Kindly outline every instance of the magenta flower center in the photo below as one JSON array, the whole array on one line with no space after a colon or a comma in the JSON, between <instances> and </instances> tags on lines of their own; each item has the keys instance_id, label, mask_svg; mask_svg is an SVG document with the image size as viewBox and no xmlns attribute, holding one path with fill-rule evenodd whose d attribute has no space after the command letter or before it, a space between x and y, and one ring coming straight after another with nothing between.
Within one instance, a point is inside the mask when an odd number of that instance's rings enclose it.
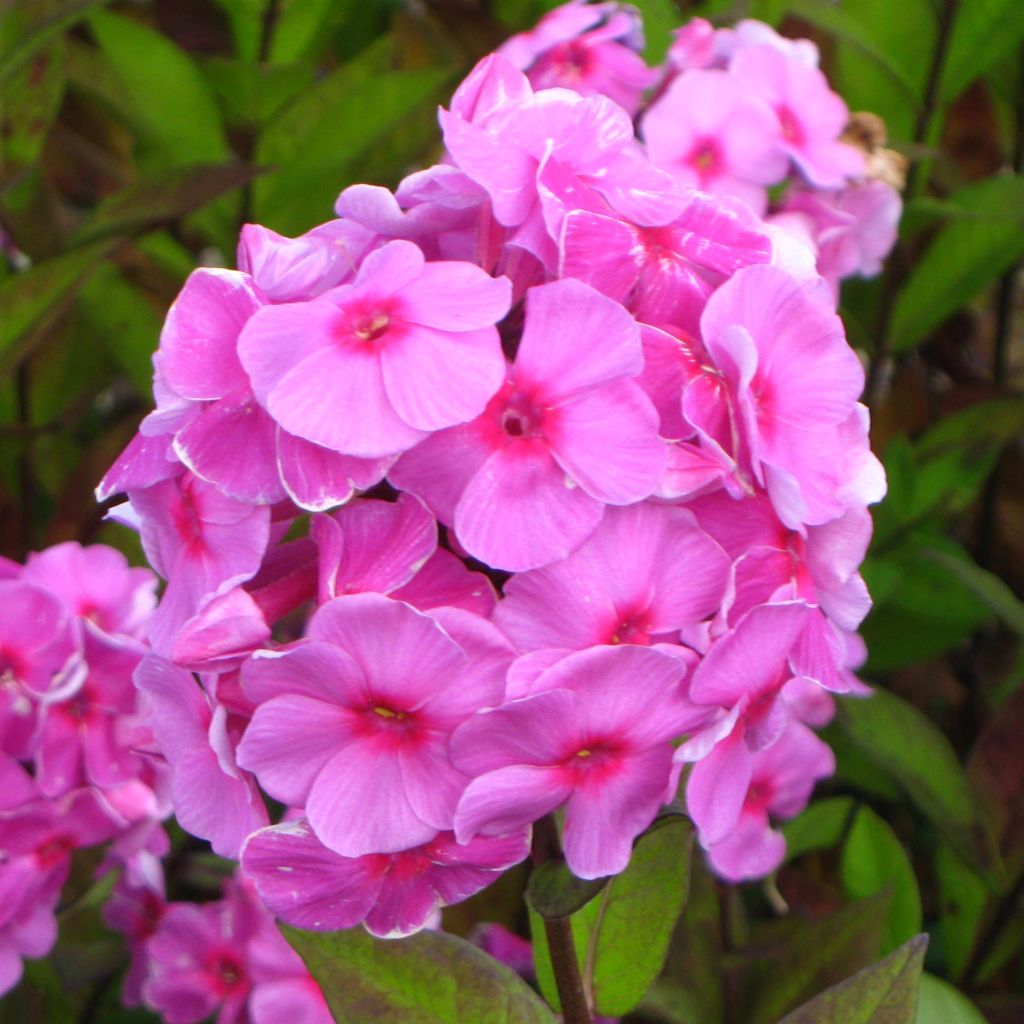
<instances>
[{"instance_id":1,"label":"magenta flower center","mask_svg":"<svg viewBox=\"0 0 1024 1024\"><path fill-rule=\"evenodd\" d=\"M371 342L376 340L385 334L391 322L390 316L385 313L378 313L361 318L354 326L353 333L359 340Z\"/></svg>"},{"instance_id":2,"label":"magenta flower center","mask_svg":"<svg viewBox=\"0 0 1024 1024\"><path fill-rule=\"evenodd\" d=\"M788 106L783 105L777 109L777 113L784 138L789 143L795 146L801 145L804 141L804 132L799 120Z\"/></svg>"},{"instance_id":3,"label":"magenta flower center","mask_svg":"<svg viewBox=\"0 0 1024 1024\"><path fill-rule=\"evenodd\" d=\"M24 667L21 659L16 652L5 645L0 644L0 686L7 686L12 687L19 683L24 675Z\"/></svg>"},{"instance_id":4,"label":"magenta flower center","mask_svg":"<svg viewBox=\"0 0 1024 1024\"><path fill-rule=\"evenodd\" d=\"M721 173L723 161L721 152L715 140L711 138L698 139L686 160L696 173L702 182L709 181Z\"/></svg>"},{"instance_id":5,"label":"magenta flower center","mask_svg":"<svg viewBox=\"0 0 1024 1024\"><path fill-rule=\"evenodd\" d=\"M508 403L500 418L500 425L505 434L511 438L529 438L539 436L541 423L541 415L531 402L520 395L514 395Z\"/></svg>"},{"instance_id":6,"label":"magenta flower center","mask_svg":"<svg viewBox=\"0 0 1024 1024\"><path fill-rule=\"evenodd\" d=\"M247 984L244 967L238 958L230 952L220 951L211 956L207 964L207 968L214 985L222 996L230 995Z\"/></svg>"}]
</instances>

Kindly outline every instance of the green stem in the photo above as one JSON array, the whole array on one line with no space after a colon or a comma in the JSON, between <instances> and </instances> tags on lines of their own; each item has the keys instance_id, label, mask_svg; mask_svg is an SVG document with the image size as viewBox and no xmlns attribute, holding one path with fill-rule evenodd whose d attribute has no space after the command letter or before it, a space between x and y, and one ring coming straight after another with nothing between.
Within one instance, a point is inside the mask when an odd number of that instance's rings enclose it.
<instances>
[{"instance_id":1,"label":"green stem","mask_svg":"<svg viewBox=\"0 0 1024 1024\"><path fill-rule=\"evenodd\" d=\"M592 1016L577 958L570 918L544 919L548 949L561 1007L564 1024L592 1024ZM534 823L532 858L534 865L562 857L556 822L551 814Z\"/></svg>"}]
</instances>

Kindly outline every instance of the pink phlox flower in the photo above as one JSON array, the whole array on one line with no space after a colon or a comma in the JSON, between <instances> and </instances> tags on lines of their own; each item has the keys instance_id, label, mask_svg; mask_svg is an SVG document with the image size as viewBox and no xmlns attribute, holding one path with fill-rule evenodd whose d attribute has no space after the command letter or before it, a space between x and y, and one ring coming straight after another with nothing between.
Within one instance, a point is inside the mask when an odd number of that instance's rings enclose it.
<instances>
[{"instance_id":1,"label":"pink phlox flower","mask_svg":"<svg viewBox=\"0 0 1024 1024\"><path fill-rule=\"evenodd\" d=\"M732 883L763 877L779 867L785 854L785 839L771 827L771 821L783 821L795 817L807 804L816 782L834 773L835 759L831 749L803 724L793 720L772 747L753 755L749 781L737 819L727 834L713 842L697 817L698 839L707 851L712 869L721 877Z\"/></svg>"},{"instance_id":2,"label":"pink phlox flower","mask_svg":"<svg viewBox=\"0 0 1024 1024\"><path fill-rule=\"evenodd\" d=\"M850 449L867 452L867 444L851 444L847 422L858 416L856 401L865 380L860 362L846 342L841 322L835 314L778 268L758 266L741 269L710 297L701 320L703 343L730 390L731 431L740 425L743 438L735 438L731 454L748 465L753 476L768 492L781 520L792 529L803 523L819 524L842 515L851 504L863 503L844 499L851 489L858 490L861 466L851 465ZM684 399L684 415L691 400L689 392Z\"/></svg>"},{"instance_id":3,"label":"pink phlox flower","mask_svg":"<svg viewBox=\"0 0 1024 1024\"><path fill-rule=\"evenodd\" d=\"M410 242L396 240L367 255L354 282L336 288L309 302L265 306L248 321L239 340L239 351L258 401L284 430L328 449L372 460L406 450L432 431L468 421L478 414L501 384L504 362L495 325L509 309L510 285L506 279L494 279L474 265L457 261L426 263L420 250Z\"/></svg>"},{"instance_id":4,"label":"pink phlox flower","mask_svg":"<svg viewBox=\"0 0 1024 1024\"><path fill-rule=\"evenodd\" d=\"M330 931L362 923L370 933L382 937L407 935L425 926L437 908L460 902L492 883L503 871L524 859L529 853L529 830L522 827L502 836L481 836L460 845L451 832L441 832L415 848L389 854L371 854L353 858L342 857L322 844L308 822L299 819L253 833L242 852L242 867L253 881L266 905L277 916L296 927Z\"/></svg>"},{"instance_id":5,"label":"pink phlox flower","mask_svg":"<svg viewBox=\"0 0 1024 1024\"><path fill-rule=\"evenodd\" d=\"M604 95L612 99L631 115L635 115L644 92L657 82L658 73L645 64L638 52L643 49L642 25L637 10L612 4L589 5L576 0L550 12L531 30L510 38L497 51L526 73L534 88L566 87L586 96Z\"/></svg>"},{"instance_id":6,"label":"pink phlox flower","mask_svg":"<svg viewBox=\"0 0 1024 1024\"><path fill-rule=\"evenodd\" d=\"M66 542L29 555L21 578L57 595L71 614L84 619L89 626L94 627L109 635L124 635L138 639L143 636L146 623L156 605L156 578L150 570L142 568L130 568L123 554L105 545L82 546L75 542Z\"/></svg>"},{"instance_id":7,"label":"pink phlox flower","mask_svg":"<svg viewBox=\"0 0 1024 1024\"><path fill-rule=\"evenodd\" d=\"M677 760L699 762L693 773L698 774L709 761L709 755L716 746L722 747L718 757L725 755L724 741L737 742L752 750L764 749L776 741L789 718L785 697L786 685L800 674L792 664L799 641L813 610L803 601L786 601L757 607L745 615L733 629L715 640L692 674L689 686L689 699L698 706L719 707L725 712L708 726L689 738L677 751Z\"/></svg>"},{"instance_id":8,"label":"pink phlox flower","mask_svg":"<svg viewBox=\"0 0 1024 1024\"><path fill-rule=\"evenodd\" d=\"M844 101L831 90L824 75L817 67L795 60L771 44L742 47L731 60L729 72L741 89L755 94L774 111L778 127L775 137L780 151L791 159L811 184L819 188L839 188L852 178L862 177L865 172L864 158L860 151L838 139L850 115Z\"/></svg>"},{"instance_id":9,"label":"pink phlox flower","mask_svg":"<svg viewBox=\"0 0 1024 1024\"><path fill-rule=\"evenodd\" d=\"M171 771L171 787L176 817L184 829L209 841L218 855L236 857L246 835L267 823L267 814L251 775L239 768L235 758L236 736L232 737L229 730L229 712L224 705L213 701L188 672L155 655L149 655L139 666L135 674L136 685L145 697L148 710L148 720L157 744Z\"/></svg>"},{"instance_id":10,"label":"pink phlox flower","mask_svg":"<svg viewBox=\"0 0 1024 1024\"><path fill-rule=\"evenodd\" d=\"M249 275L262 293L271 303L309 300L342 283L354 276L363 258L377 240L374 232L354 221L337 219L318 226L296 238L288 238L258 224L244 224L239 238L237 261L239 270Z\"/></svg>"},{"instance_id":11,"label":"pink phlox flower","mask_svg":"<svg viewBox=\"0 0 1024 1024\"><path fill-rule=\"evenodd\" d=\"M840 517L818 526L790 530L780 521L767 495L761 492L737 502L722 492L695 499L690 506L702 527L718 541L736 563L735 590L726 613L731 624L756 605L767 602L777 592L786 589L794 597L819 606L840 629L854 631L871 608L871 600L858 569L865 556L872 529L870 515L864 507L853 507Z\"/></svg>"},{"instance_id":12,"label":"pink phlox flower","mask_svg":"<svg viewBox=\"0 0 1024 1024\"><path fill-rule=\"evenodd\" d=\"M817 269L838 295L839 280L852 276L870 277L878 274L896 239L903 204L899 193L886 183L874 178L850 184L838 191L800 190L788 196L779 215L779 220L786 226L786 218L802 217L817 255Z\"/></svg>"},{"instance_id":13,"label":"pink phlox flower","mask_svg":"<svg viewBox=\"0 0 1024 1024\"><path fill-rule=\"evenodd\" d=\"M191 275L168 314L158 353L154 356L157 410L144 420L139 430L145 435L174 434L173 451L194 473L218 487L226 495L248 503L269 504L289 497L310 510L324 509L348 499L355 488L369 487L380 480L388 463L344 456L281 430L254 398L250 382L238 359L238 339L243 326L265 302L266 297L247 275L237 271L199 270ZM151 478L160 468L155 452L141 465L122 466L120 477L146 470ZM248 452L245 460L235 457L239 449ZM105 479L102 490L108 490L112 482Z\"/></svg>"},{"instance_id":14,"label":"pink phlox flower","mask_svg":"<svg viewBox=\"0 0 1024 1024\"><path fill-rule=\"evenodd\" d=\"M597 212L616 212L642 223L660 223L671 218L673 202L667 195L672 178L647 162L635 140L632 121L623 109L605 97L585 97L560 87L533 92L525 78L503 58L493 54L479 64L453 98L451 110L440 114L446 145L454 164L489 193L496 221L515 231L508 241L527 249L551 269L558 258L555 247L565 215L572 209L587 209Z\"/></svg>"},{"instance_id":15,"label":"pink phlox flower","mask_svg":"<svg viewBox=\"0 0 1024 1024\"><path fill-rule=\"evenodd\" d=\"M442 164L411 174L400 183L394 194L380 186L357 184L348 187L339 196L335 207L339 215L372 230L382 243L395 239L404 239L415 243L429 260L463 260L476 264L490 273L495 273L505 236L505 230L494 220L487 195L483 188L454 166Z\"/></svg>"},{"instance_id":16,"label":"pink phlox flower","mask_svg":"<svg viewBox=\"0 0 1024 1024\"><path fill-rule=\"evenodd\" d=\"M31 902L8 903L9 913L5 913L0 921L0 998L14 988L21 981L24 958L37 959L47 956L56 942L57 934L56 906L60 896L60 881L51 881L50 885L34 889ZM21 893L25 879L21 876L19 859L0 864L0 892L6 893L14 887Z\"/></svg>"},{"instance_id":17,"label":"pink phlox flower","mask_svg":"<svg viewBox=\"0 0 1024 1024\"><path fill-rule=\"evenodd\" d=\"M607 504L625 505L647 498L657 485L665 464L665 447L657 432L657 414L633 379L643 366L638 326L620 306L578 281L565 280L531 289L527 302L526 323L516 359L503 386L482 416L469 425L434 435L399 461L389 476L395 486L419 495L442 521L453 524L458 541L470 554L495 567L517 571L539 567L569 555L597 528Z\"/></svg>"},{"instance_id":18,"label":"pink phlox flower","mask_svg":"<svg viewBox=\"0 0 1024 1024\"><path fill-rule=\"evenodd\" d=\"M448 737L454 729L480 707L492 706L501 701L506 664L492 656L492 645L464 629L457 642L437 621L403 603L375 594L354 594L335 599L320 607L310 622L306 641L276 652L258 652L242 669L243 686L258 706L239 748L239 763L256 774L263 788L275 798L304 809L320 841L347 858L408 849L428 841L437 831L451 828L456 803L468 780L448 759Z\"/></svg>"},{"instance_id":19,"label":"pink phlox flower","mask_svg":"<svg viewBox=\"0 0 1024 1024\"><path fill-rule=\"evenodd\" d=\"M97 501L104 502L116 494L144 488L179 474L181 463L173 451L172 436L164 434L149 436L138 432L124 449L98 484L95 492Z\"/></svg>"},{"instance_id":20,"label":"pink phlox flower","mask_svg":"<svg viewBox=\"0 0 1024 1024\"><path fill-rule=\"evenodd\" d=\"M169 657L178 666L194 671L221 671L238 666L255 650L266 645L271 636L271 629L260 606L248 591L239 586L203 599L196 614L182 624L174 638Z\"/></svg>"},{"instance_id":21,"label":"pink phlox flower","mask_svg":"<svg viewBox=\"0 0 1024 1024\"><path fill-rule=\"evenodd\" d=\"M317 544L319 577L318 600L322 604L340 595L363 592L390 593L407 584L434 553L437 547L437 529L435 520L421 500L409 494L401 494L395 502L372 500L356 500L332 514L316 516L312 521L311 533Z\"/></svg>"},{"instance_id":22,"label":"pink phlox flower","mask_svg":"<svg viewBox=\"0 0 1024 1024\"><path fill-rule=\"evenodd\" d=\"M565 221L561 242L560 276L577 277L624 305L643 323L673 324L690 333L698 333L700 315L710 293L740 267L771 261L773 247L745 206L725 199L715 200L694 191L681 196L681 211L670 223L654 227L641 227L627 221L585 211L570 212Z\"/></svg>"},{"instance_id":23,"label":"pink phlox flower","mask_svg":"<svg viewBox=\"0 0 1024 1024\"><path fill-rule=\"evenodd\" d=\"M469 570L459 557L444 549L438 548L417 572L409 582L391 592L392 597L410 604L422 611L429 611L443 607L459 608L484 618L489 618L497 604L497 595L491 581L482 573Z\"/></svg>"},{"instance_id":24,"label":"pink phlox flower","mask_svg":"<svg viewBox=\"0 0 1024 1024\"><path fill-rule=\"evenodd\" d=\"M698 717L681 690L684 662L657 649L629 646L597 647L571 654L556 662L542 677L542 692L475 715L452 735L451 752L456 765L474 778L462 796L455 817L455 835L463 842L477 835L499 835L536 820L563 805L566 809L563 843L568 866L578 877L591 878L618 873L628 865L633 839L652 822L660 806L670 798L674 782L671 740L690 730Z\"/></svg>"},{"instance_id":25,"label":"pink phlox flower","mask_svg":"<svg viewBox=\"0 0 1024 1024\"><path fill-rule=\"evenodd\" d=\"M38 586L22 580L0 579L0 750L19 758L30 759L35 751L41 704L62 699L74 693L85 679L85 665L82 657L80 632L57 596Z\"/></svg>"},{"instance_id":26,"label":"pink phlox flower","mask_svg":"<svg viewBox=\"0 0 1024 1024\"><path fill-rule=\"evenodd\" d=\"M239 886L233 886L218 902L202 904L173 903L167 907L147 944L149 960L148 974L142 986L143 1001L148 1008L160 1014L167 1024L198 1024L216 1013L216 1024L241 1024L247 1019L246 1006L254 981L247 955L249 943L268 925L257 903Z\"/></svg>"},{"instance_id":27,"label":"pink phlox flower","mask_svg":"<svg viewBox=\"0 0 1024 1024\"><path fill-rule=\"evenodd\" d=\"M778 182L785 176L787 159L779 143L780 128L772 111L758 93L724 70L694 70L678 77L642 117L641 131L650 160L658 167L670 171L680 185L743 200L756 214L763 214L767 204L766 186Z\"/></svg>"},{"instance_id":28,"label":"pink phlox flower","mask_svg":"<svg viewBox=\"0 0 1024 1024\"><path fill-rule=\"evenodd\" d=\"M142 765L134 749L140 732L132 673L147 650L143 644L125 637L114 638L95 631L83 635L83 652L87 673L81 685L63 699L46 702L41 709L36 755L36 777L42 792L49 796L56 796L73 788L90 785L105 789L121 785L141 775Z\"/></svg>"},{"instance_id":29,"label":"pink phlox flower","mask_svg":"<svg viewBox=\"0 0 1024 1024\"><path fill-rule=\"evenodd\" d=\"M127 1007L142 1006L142 989L149 967L148 940L155 932L168 905L162 887L158 888L144 885L132 885L123 876L116 881L112 894L103 906L103 918L108 927L124 935L131 961L122 983L122 1003Z\"/></svg>"},{"instance_id":30,"label":"pink phlox flower","mask_svg":"<svg viewBox=\"0 0 1024 1024\"><path fill-rule=\"evenodd\" d=\"M582 649L601 644L640 644L675 640L683 627L714 615L726 592L730 566L729 556L701 529L687 509L642 503L624 508L609 508L595 533L571 557L538 570L515 575L505 587L505 598L497 607L494 620L521 652L551 648Z\"/></svg>"},{"instance_id":31,"label":"pink phlox flower","mask_svg":"<svg viewBox=\"0 0 1024 1024\"><path fill-rule=\"evenodd\" d=\"M668 70L672 77L692 69L700 69L712 66L718 56L718 33L710 22L702 18L693 18L672 32L672 42L668 49L665 62Z\"/></svg>"},{"instance_id":32,"label":"pink phlox flower","mask_svg":"<svg viewBox=\"0 0 1024 1024\"><path fill-rule=\"evenodd\" d=\"M130 501L141 522L141 538L149 562L169 582L157 610L150 622L150 641L156 651L168 653L178 629L198 611L204 598L226 591L256 575L269 540L270 516L267 506L253 506L225 496L216 487L189 473L130 494Z\"/></svg>"},{"instance_id":33,"label":"pink phlox flower","mask_svg":"<svg viewBox=\"0 0 1024 1024\"><path fill-rule=\"evenodd\" d=\"M532 979L535 975L532 946L530 941L516 934L500 924L489 922L475 927L470 937L475 944L490 956L509 967L524 978Z\"/></svg>"},{"instance_id":34,"label":"pink phlox flower","mask_svg":"<svg viewBox=\"0 0 1024 1024\"><path fill-rule=\"evenodd\" d=\"M792 39L782 36L766 23L755 19L742 19L734 27L720 30L717 34L717 48L720 58L730 62L740 51L753 47L769 47L784 56L789 62L811 68L817 68L820 58L818 47L813 41L806 39Z\"/></svg>"}]
</instances>

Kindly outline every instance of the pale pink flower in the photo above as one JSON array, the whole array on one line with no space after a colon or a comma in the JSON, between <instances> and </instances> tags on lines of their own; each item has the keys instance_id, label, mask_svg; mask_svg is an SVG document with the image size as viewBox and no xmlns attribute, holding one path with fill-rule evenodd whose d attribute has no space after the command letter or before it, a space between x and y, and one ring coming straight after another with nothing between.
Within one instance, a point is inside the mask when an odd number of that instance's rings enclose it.
<instances>
[{"instance_id":1,"label":"pale pink flower","mask_svg":"<svg viewBox=\"0 0 1024 1024\"><path fill-rule=\"evenodd\" d=\"M585 97L565 89L544 89L534 93L525 78L500 55L491 55L480 62L453 97L451 110L440 112L445 143L455 165L487 191L498 223L515 230L508 242L527 249L546 265L553 268L557 255L555 246L564 217L572 208L618 213L642 223L660 223L672 216L672 200L666 197L672 178L649 163L637 145L630 116L606 97Z\"/></svg>"},{"instance_id":2,"label":"pale pink flower","mask_svg":"<svg viewBox=\"0 0 1024 1024\"><path fill-rule=\"evenodd\" d=\"M711 865L716 874L730 882L735 882L764 877L779 867L784 856L786 844L782 835L771 827L770 820L787 820L796 816L807 804L816 782L834 773L836 760L830 748L809 729L798 721L791 721L785 731L771 747L753 755L749 782L737 820L728 834L717 842L710 842L702 827L703 807L693 801L688 805L698 827L698 838L707 851Z\"/></svg>"},{"instance_id":3,"label":"pale pink flower","mask_svg":"<svg viewBox=\"0 0 1024 1024\"><path fill-rule=\"evenodd\" d=\"M670 324L696 334L701 313L710 293L740 267L771 261L773 247L748 209L742 204L687 191L681 196L678 216L669 223L654 227L640 227L626 220L580 210L567 215L561 241L560 275L580 279L623 304L642 322L661 325Z\"/></svg>"},{"instance_id":4,"label":"pale pink flower","mask_svg":"<svg viewBox=\"0 0 1024 1024\"><path fill-rule=\"evenodd\" d=\"M865 172L864 158L858 149L838 140L850 116L842 99L830 89L823 73L816 67L794 59L773 45L755 45L742 48L731 60L729 70L741 90L754 93L773 110L779 127L776 139L782 152L791 158L811 184L820 188L839 188L849 179L863 176Z\"/></svg>"},{"instance_id":5,"label":"pale pink flower","mask_svg":"<svg viewBox=\"0 0 1024 1024\"><path fill-rule=\"evenodd\" d=\"M609 3L591 5L582 0L572 0L544 16L534 29L509 38L497 51L526 73L535 88L565 87L584 95L606 95L632 115L636 113L643 93L657 81L657 71L647 67L638 52L643 46L642 26L637 10Z\"/></svg>"},{"instance_id":6,"label":"pale pink flower","mask_svg":"<svg viewBox=\"0 0 1024 1024\"><path fill-rule=\"evenodd\" d=\"M250 579L257 573L269 541L270 509L235 501L189 472L130 494L131 506L140 519L142 541L149 562L169 582L156 613L150 621L150 640L157 652L168 652L178 629L198 611L204 599Z\"/></svg>"},{"instance_id":7,"label":"pale pink flower","mask_svg":"<svg viewBox=\"0 0 1024 1024\"><path fill-rule=\"evenodd\" d=\"M410 242L394 241L366 256L354 281L308 302L264 306L246 322L237 347L258 401L284 430L330 450L365 458L376 458L407 449L433 431L471 420L500 386L504 362L495 325L509 308L510 286L506 279L493 279L477 266L459 262L426 263L420 250Z\"/></svg>"},{"instance_id":8,"label":"pale pink flower","mask_svg":"<svg viewBox=\"0 0 1024 1024\"><path fill-rule=\"evenodd\" d=\"M321 607L311 619L306 641L278 652L259 652L243 669L243 686L258 706L238 750L239 763L256 774L263 788L275 798L304 809L320 841L346 858L402 850L427 842L437 831L451 828L455 807L468 779L450 763L447 750L449 734L476 709L497 704L502 698L504 674L512 652L502 662L492 657L490 647L464 629L455 640L437 621L400 602L375 594L356 594L334 599Z\"/></svg>"},{"instance_id":9,"label":"pale pink flower","mask_svg":"<svg viewBox=\"0 0 1024 1024\"><path fill-rule=\"evenodd\" d=\"M857 398L863 387L863 369L846 341L841 322L831 309L777 268L759 266L740 270L710 297L701 322L704 345L728 384L736 419L728 427L734 435L730 454L749 466L756 480L766 488L781 520L792 529L802 523L819 524L842 515L849 506L880 498L866 438L860 444L851 432L858 429ZM692 423L695 409L684 407Z\"/></svg>"},{"instance_id":10,"label":"pale pink flower","mask_svg":"<svg viewBox=\"0 0 1024 1024\"><path fill-rule=\"evenodd\" d=\"M170 766L172 795L176 816L184 829L210 842L215 852L226 857L236 857L247 834L267 824L267 813L251 775L238 767L235 756L240 727L224 704L213 701L188 672L153 654L141 663L135 673L135 683L145 697L148 719L158 749Z\"/></svg>"},{"instance_id":11,"label":"pale pink flower","mask_svg":"<svg viewBox=\"0 0 1024 1024\"><path fill-rule=\"evenodd\" d=\"M59 597L31 583L9 579L0 581L0 750L19 758L33 757L37 735L40 702L55 700L74 692L81 684L84 674L78 635Z\"/></svg>"},{"instance_id":12,"label":"pale pink flower","mask_svg":"<svg viewBox=\"0 0 1024 1024\"><path fill-rule=\"evenodd\" d=\"M328 221L296 238L288 238L258 224L244 224L240 234L237 257L239 270L249 275L269 302L291 302L311 299L353 277L365 255L376 241L375 233L362 225L343 219Z\"/></svg>"},{"instance_id":13,"label":"pale pink flower","mask_svg":"<svg viewBox=\"0 0 1024 1024\"><path fill-rule=\"evenodd\" d=\"M744 201L757 213L763 213L768 199L765 187L784 178L787 162L778 140L780 130L773 113L755 89L748 88L724 70L694 70L676 78L664 94L645 113L640 128L652 163L671 172L680 184L720 195L731 195Z\"/></svg>"},{"instance_id":14,"label":"pale pink flower","mask_svg":"<svg viewBox=\"0 0 1024 1024\"><path fill-rule=\"evenodd\" d=\"M531 572L517 574L506 584L505 597L496 610L494 620L521 652L554 648L579 650L599 644L650 644L658 641L675 642L682 628L714 615L724 598L729 576L730 560L685 509L643 503L624 508L610 508L595 533L568 559Z\"/></svg>"},{"instance_id":15,"label":"pale pink flower","mask_svg":"<svg viewBox=\"0 0 1024 1024\"><path fill-rule=\"evenodd\" d=\"M270 911L288 923L300 928L331 931L363 923L370 933L386 938L413 933L426 925L437 908L460 902L494 882L502 871L523 860L529 853L529 832L523 828L508 835L479 837L464 844L457 843L451 832L442 832L418 847L389 854L370 854L355 858L342 857L322 844L307 822L299 819L262 830L249 837L242 854L242 864Z\"/></svg>"},{"instance_id":16,"label":"pale pink flower","mask_svg":"<svg viewBox=\"0 0 1024 1024\"><path fill-rule=\"evenodd\" d=\"M623 646L594 648L565 656L543 674L540 693L473 716L452 736L452 756L459 768L474 777L459 803L455 819L455 835L463 842L477 835L501 835L536 820L563 805L566 809L563 843L568 866L578 877L593 878L621 872L629 862L633 839L652 822L660 806L670 799L674 781L671 740L690 730L696 719L693 707L684 698L680 684L686 665L660 650Z\"/></svg>"},{"instance_id":17,"label":"pale pink flower","mask_svg":"<svg viewBox=\"0 0 1024 1024\"><path fill-rule=\"evenodd\" d=\"M459 541L469 553L495 567L514 570L536 568L568 555L592 533L603 516L605 504L626 505L643 499L654 491L665 464L665 447L657 435L657 416L648 398L631 379L643 368L638 326L618 305L577 281L565 280L531 289L527 303L526 324L515 362L502 389L478 419L464 427L438 433L401 459L389 476L395 485L421 496L442 521L453 524Z\"/></svg>"}]
</instances>

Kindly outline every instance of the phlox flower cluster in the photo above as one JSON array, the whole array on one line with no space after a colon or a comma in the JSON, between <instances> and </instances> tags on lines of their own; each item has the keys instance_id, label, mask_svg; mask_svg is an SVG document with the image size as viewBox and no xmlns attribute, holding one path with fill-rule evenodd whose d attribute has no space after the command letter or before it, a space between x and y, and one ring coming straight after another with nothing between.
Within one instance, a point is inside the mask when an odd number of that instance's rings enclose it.
<instances>
[{"instance_id":1,"label":"phlox flower cluster","mask_svg":"<svg viewBox=\"0 0 1024 1024\"><path fill-rule=\"evenodd\" d=\"M21 978L23 957L45 957L57 938L55 910L76 849L110 842L102 871L127 865L137 877L155 878L168 841L159 823L170 811L165 767L145 754L153 738L141 715L132 673L145 654L144 629L156 602L156 578L148 569L130 569L121 553L104 546L85 547L69 541L30 556L24 566L0 559L0 995Z\"/></svg>"},{"instance_id":2,"label":"phlox flower cluster","mask_svg":"<svg viewBox=\"0 0 1024 1024\"><path fill-rule=\"evenodd\" d=\"M103 911L107 925L124 936L132 959L123 986L123 1002L129 1006L145 1005L168 1024L194 1024L213 1019L218 1024L280 1024L283 1020L301 1024L334 1024L320 989L251 888L242 878L228 879L222 899L200 904L165 900L157 890L122 875Z\"/></svg>"},{"instance_id":3,"label":"phlox flower cluster","mask_svg":"<svg viewBox=\"0 0 1024 1024\"><path fill-rule=\"evenodd\" d=\"M885 185L880 221L849 197L878 193L862 153L840 139L848 112L818 70L816 49L750 22L725 33L697 21L681 29L664 68L643 65L637 14L626 6L570 3L481 61L440 114L445 157L394 189L355 184L338 197L335 219L294 240L253 224L242 230L237 270L195 270L170 311L154 361L156 407L100 486L100 496L128 495L112 515L134 526L166 589L148 630L152 650L134 671L181 825L240 863L268 910L286 922L318 930L363 925L376 936L408 935L528 856L532 822L556 813L568 867L584 879L622 872L637 838L680 790L714 870L729 880L761 877L779 865L785 844L773 823L797 814L834 760L813 730L833 714L832 694L863 691L852 672L864 656L856 631L871 603L858 571L871 531L867 506L884 494L884 476L868 445L862 369L834 310L837 278L875 270L898 197ZM773 224L769 186L791 213Z\"/></svg>"}]
</instances>

